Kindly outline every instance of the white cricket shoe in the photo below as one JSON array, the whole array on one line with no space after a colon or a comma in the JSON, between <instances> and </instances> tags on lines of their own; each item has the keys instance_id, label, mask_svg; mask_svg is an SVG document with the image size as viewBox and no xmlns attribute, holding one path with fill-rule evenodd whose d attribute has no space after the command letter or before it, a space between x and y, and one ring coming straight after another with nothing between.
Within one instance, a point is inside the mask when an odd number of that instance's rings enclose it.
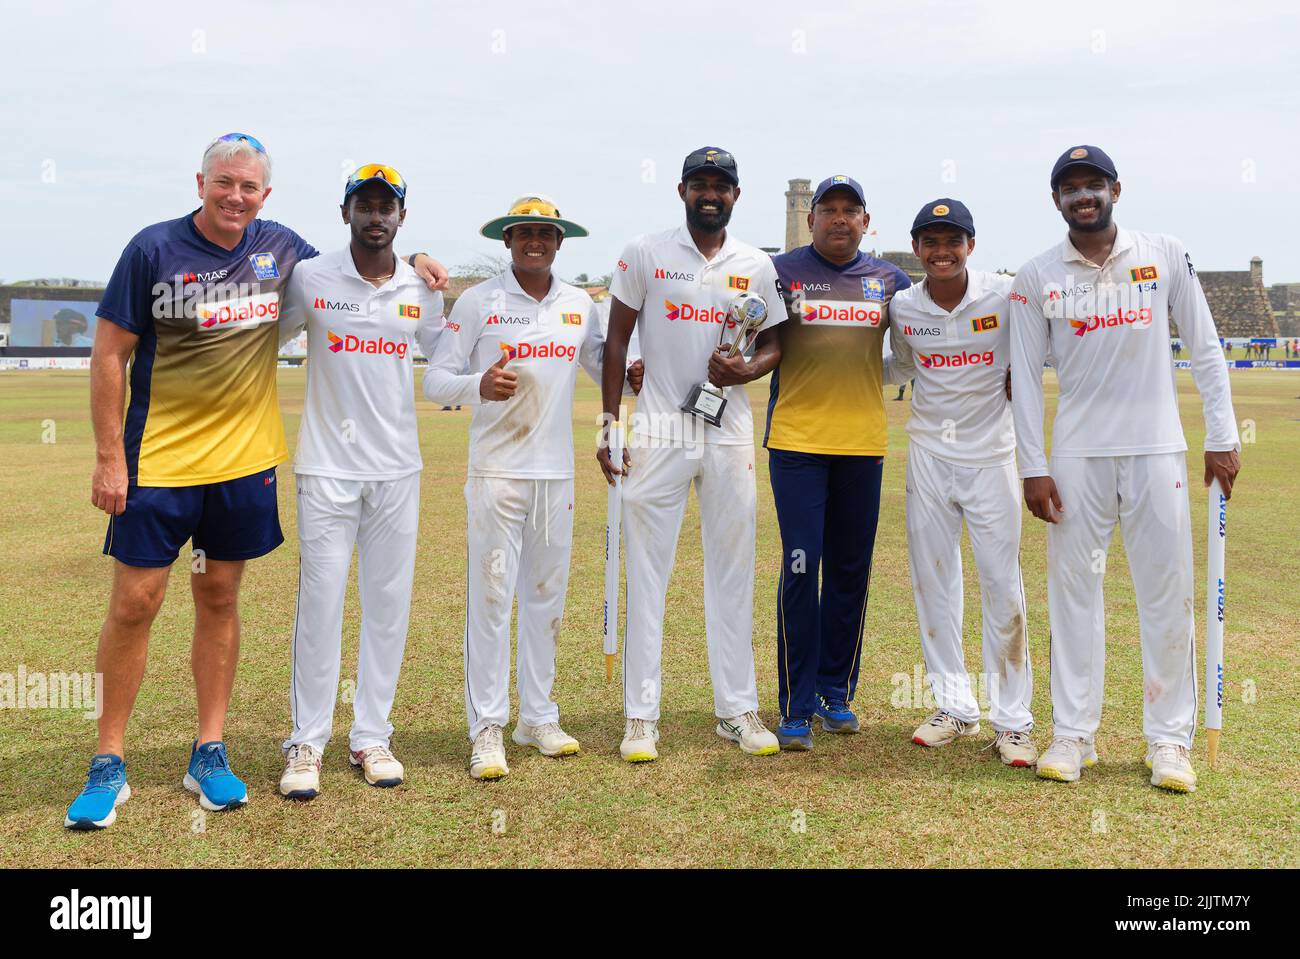
<instances>
[{"instance_id":1,"label":"white cricket shoe","mask_svg":"<svg viewBox=\"0 0 1300 959\"><path fill-rule=\"evenodd\" d=\"M1080 778L1082 769L1095 765L1098 759L1093 742L1078 738L1055 736L1046 752L1037 761L1037 775L1041 778L1062 782L1073 782Z\"/></svg>"},{"instance_id":2,"label":"white cricket shoe","mask_svg":"<svg viewBox=\"0 0 1300 959\"><path fill-rule=\"evenodd\" d=\"M375 787L387 788L399 785L404 781L404 767L386 746L374 746L350 752L349 760L351 765L361 767L367 783Z\"/></svg>"},{"instance_id":3,"label":"white cricket shoe","mask_svg":"<svg viewBox=\"0 0 1300 959\"><path fill-rule=\"evenodd\" d=\"M777 737L764 726L756 711L751 711L732 718L719 720L715 730L719 736L739 744L742 751L750 755L762 756L776 754L781 750Z\"/></svg>"},{"instance_id":4,"label":"white cricket shoe","mask_svg":"<svg viewBox=\"0 0 1300 959\"><path fill-rule=\"evenodd\" d=\"M480 780L491 780L503 777L509 773L503 742L503 731L500 725L490 724L482 730L474 740L470 760L470 774L472 778Z\"/></svg>"},{"instance_id":5,"label":"white cricket shoe","mask_svg":"<svg viewBox=\"0 0 1300 959\"><path fill-rule=\"evenodd\" d=\"M979 721L967 722L961 720L944 710L936 710L913 732L912 743L927 747L941 747L949 744L959 738L973 736L979 732Z\"/></svg>"},{"instance_id":6,"label":"white cricket shoe","mask_svg":"<svg viewBox=\"0 0 1300 959\"><path fill-rule=\"evenodd\" d=\"M656 744L659 739L659 733L656 720L627 718L625 726L625 735L619 751L626 762L635 763L654 761L658 758Z\"/></svg>"},{"instance_id":7,"label":"white cricket shoe","mask_svg":"<svg viewBox=\"0 0 1300 959\"><path fill-rule=\"evenodd\" d=\"M1038 752L1028 731L997 731L993 746L1003 764L1015 767L1033 767L1038 759Z\"/></svg>"},{"instance_id":8,"label":"white cricket shoe","mask_svg":"<svg viewBox=\"0 0 1300 959\"><path fill-rule=\"evenodd\" d=\"M1146 766L1152 770L1151 785L1171 791L1187 793L1196 791L1197 777L1190 762L1189 750L1184 746L1168 743L1157 743L1149 746L1146 757Z\"/></svg>"},{"instance_id":9,"label":"white cricket shoe","mask_svg":"<svg viewBox=\"0 0 1300 959\"><path fill-rule=\"evenodd\" d=\"M515 728L512 734L513 741L518 745L536 747L544 756L557 757L573 755L580 752L580 744L576 739L564 732L558 722L551 722L536 726L529 726L521 722Z\"/></svg>"},{"instance_id":10,"label":"white cricket shoe","mask_svg":"<svg viewBox=\"0 0 1300 959\"><path fill-rule=\"evenodd\" d=\"M316 797L320 790L321 753L309 744L299 744L291 747L286 753L286 766L279 783L279 791L285 798L307 800Z\"/></svg>"}]
</instances>

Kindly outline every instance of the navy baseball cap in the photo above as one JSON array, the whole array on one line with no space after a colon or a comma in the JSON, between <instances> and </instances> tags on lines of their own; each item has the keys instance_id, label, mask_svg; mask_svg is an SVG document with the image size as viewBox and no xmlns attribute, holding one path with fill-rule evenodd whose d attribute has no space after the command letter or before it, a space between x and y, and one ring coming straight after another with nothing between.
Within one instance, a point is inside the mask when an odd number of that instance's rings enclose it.
<instances>
[{"instance_id":1,"label":"navy baseball cap","mask_svg":"<svg viewBox=\"0 0 1300 959\"><path fill-rule=\"evenodd\" d=\"M926 204L917 214L911 228L911 234L914 239L921 230L930 226L943 225L955 227L973 237L975 233L972 215L967 207L960 201L949 198L940 198Z\"/></svg>"},{"instance_id":2,"label":"navy baseball cap","mask_svg":"<svg viewBox=\"0 0 1300 959\"><path fill-rule=\"evenodd\" d=\"M1112 180L1119 180L1115 164L1105 152L1096 146L1080 145L1066 150L1055 163L1052 170L1050 184L1053 191L1055 191L1058 181L1066 169L1073 166L1082 166L1094 169L1102 173Z\"/></svg>"},{"instance_id":3,"label":"navy baseball cap","mask_svg":"<svg viewBox=\"0 0 1300 959\"><path fill-rule=\"evenodd\" d=\"M866 206L864 194L861 185L854 179L842 174L836 174L822 181L817 187L812 200L812 205L816 206L827 192L835 188L846 189L852 192L864 208Z\"/></svg>"},{"instance_id":4,"label":"navy baseball cap","mask_svg":"<svg viewBox=\"0 0 1300 959\"><path fill-rule=\"evenodd\" d=\"M735 185L739 185L737 164L733 154L715 147L701 147L688 155L684 160L681 179L684 184L692 174L705 170L715 170L725 176Z\"/></svg>"}]
</instances>

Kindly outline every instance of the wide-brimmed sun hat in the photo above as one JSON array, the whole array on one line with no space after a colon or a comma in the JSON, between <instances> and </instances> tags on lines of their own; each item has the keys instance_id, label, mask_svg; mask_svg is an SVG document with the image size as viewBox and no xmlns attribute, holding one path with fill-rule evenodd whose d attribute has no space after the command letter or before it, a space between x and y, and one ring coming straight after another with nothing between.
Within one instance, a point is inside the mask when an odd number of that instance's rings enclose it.
<instances>
[{"instance_id":1,"label":"wide-brimmed sun hat","mask_svg":"<svg viewBox=\"0 0 1300 959\"><path fill-rule=\"evenodd\" d=\"M557 227L565 238L574 237L585 237L589 235L588 231L577 223L563 218L555 204L550 198L537 194L530 194L519 198L512 203L507 214L489 221L480 229L481 235L493 239L503 239L504 230L521 223L546 223Z\"/></svg>"}]
</instances>

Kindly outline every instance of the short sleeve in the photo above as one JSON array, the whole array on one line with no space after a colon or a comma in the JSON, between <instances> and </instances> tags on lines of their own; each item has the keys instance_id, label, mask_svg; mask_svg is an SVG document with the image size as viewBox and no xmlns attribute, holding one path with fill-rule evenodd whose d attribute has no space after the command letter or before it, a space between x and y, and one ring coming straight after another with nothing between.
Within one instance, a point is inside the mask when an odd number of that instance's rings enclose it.
<instances>
[{"instance_id":1,"label":"short sleeve","mask_svg":"<svg viewBox=\"0 0 1300 959\"><path fill-rule=\"evenodd\" d=\"M762 325L761 330L767 330L785 321L790 318L789 302L775 266L769 257L764 267L760 270L758 291L768 305L767 317Z\"/></svg>"},{"instance_id":2,"label":"short sleeve","mask_svg":"<svg viewBox=\"0 0 1300 959\"><path fill-rule=\"evenodd\" d=\"M638 240L634 240L626 246L615 267L611 283L611 295L629 307L639 312L644 302L646 293L644 272L641 265L640 244Z\"/></svg>"},{"instance_id":3,"label":"short sleeve","mask_svg":"<svg viewBox=\"0 0 1300 959\"><path fill-rule=\"evenodd\" d=\"M154 265L143 249L133 240L122 253L102 296L97 311L97 315L138 336L144 334L152 325L152 306L156 293L154 289L155 274ZM165 294L171 295L170 285Z\"/></svg>"}]
</instances>

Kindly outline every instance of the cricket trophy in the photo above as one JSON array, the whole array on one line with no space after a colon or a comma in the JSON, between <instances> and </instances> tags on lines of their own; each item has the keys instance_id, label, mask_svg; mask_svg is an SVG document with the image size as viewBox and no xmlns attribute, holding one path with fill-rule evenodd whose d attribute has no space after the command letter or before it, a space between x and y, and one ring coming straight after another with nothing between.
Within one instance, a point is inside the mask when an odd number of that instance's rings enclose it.
<instances>
[{"instance_id":1,"label":"cricket trophy","mask_svg":"<svg viewBox=\"0 0 1300 959\"><path fill-rule=\"evenodd\" d=\"M728 358L746 352L751 346L768 314L768 305L764 298L748 291L737 293L728 305L727 314L720 333L718 349L723 351ZM691 392L680 408L714 426L719 426L727 401L724 389L707 381L693 386Z\"/></svg>"}]
</instances>

